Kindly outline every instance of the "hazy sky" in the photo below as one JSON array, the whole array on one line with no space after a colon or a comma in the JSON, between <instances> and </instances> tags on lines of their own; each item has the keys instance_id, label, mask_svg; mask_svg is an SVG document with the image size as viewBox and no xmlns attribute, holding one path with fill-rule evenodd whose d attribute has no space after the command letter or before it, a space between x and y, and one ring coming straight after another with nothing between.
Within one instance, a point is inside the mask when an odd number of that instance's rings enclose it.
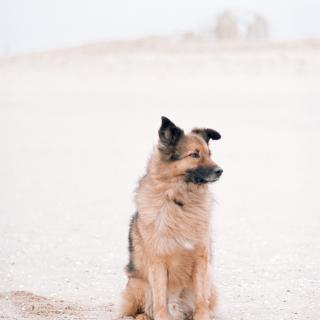
<instances>
[{"instance_id":1,"label":"hazy sky","mask_svg":"<svg viewBox=\"0 0 320 320\"><path fill-rule=\"evenodd\" d=\"M137 37L155 34L165 34L183 31L195 31L204 30L221 10L228 8L236 9L245 12L245 10L258 12L266 16L271 26L271 34L274 38L288 39L320 36L320 0L188 0L117 0L111 1L103 0L0 0L0 54L6 55L52 48L76 45L89 42Z\"/></svg>"}]
</instances>

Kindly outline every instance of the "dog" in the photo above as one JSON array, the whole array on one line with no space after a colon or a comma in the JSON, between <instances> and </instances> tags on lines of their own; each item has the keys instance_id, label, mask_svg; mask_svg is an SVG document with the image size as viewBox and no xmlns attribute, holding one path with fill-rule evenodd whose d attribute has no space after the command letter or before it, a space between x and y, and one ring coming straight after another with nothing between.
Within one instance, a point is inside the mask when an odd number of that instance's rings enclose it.
<instances>
[{"instance_id":1,"label":"dog","mask_svg":"<svg viewBox=\"0 0 320 320\"><path fill-rule=\"evenodd\" d=\"M121 316L130 316L135 317L139 320L181 320L191 318L198 320L209 320L216 303L216 296L210 273L211 259L211 219L210 215L212 200L207 184L219 180L223 170L212 160L209 145L209 140L218 140L222 137L218 132L212 129L193 129L188 135L166 117L162 117L162 123L158 132L159 136L159 141L152 154L147 167L147 174L140 180L136 190L135 199L137 211L131 219L129 234L129 262L126 268L128 279L127 285L122 294Z\"/></svg>"}]
</instances>

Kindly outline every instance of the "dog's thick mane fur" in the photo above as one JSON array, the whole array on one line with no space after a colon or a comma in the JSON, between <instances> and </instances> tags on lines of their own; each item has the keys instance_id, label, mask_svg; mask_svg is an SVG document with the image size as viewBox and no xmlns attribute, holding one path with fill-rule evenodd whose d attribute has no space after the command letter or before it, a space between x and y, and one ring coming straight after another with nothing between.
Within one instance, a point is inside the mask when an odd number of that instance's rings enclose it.
<instances>
[{"instance_id":1,"label":"dog's thick mane fur","mask_svg":"<svg viewBox=\"0 0 320 320\"><path fill-rule=\"evenodd\" d=\"M147 174L140 181L136 193L136 204L139 215L139 226L145 230L149 230L148 234L143 235L148 239L144 239L154 246L151 250L163 254L170 254L180 246L191 248L194 243L210 241L209 238L212 197L207 184L203 185L198 185L185 182L180 176L174 177L167 174L166 167L163 163L159 150L155 148L147 167Z\"/></svg>"}]
</instances>

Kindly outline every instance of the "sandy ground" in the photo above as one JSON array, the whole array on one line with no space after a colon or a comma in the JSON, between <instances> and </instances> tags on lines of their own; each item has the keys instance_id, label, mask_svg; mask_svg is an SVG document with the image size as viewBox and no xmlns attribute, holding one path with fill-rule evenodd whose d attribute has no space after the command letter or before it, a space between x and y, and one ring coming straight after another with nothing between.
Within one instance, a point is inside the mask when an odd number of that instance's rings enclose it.
<instances>
[{"instance_id":1,"label":"sandy ground","mask_svg":"<svg viewBox=\"0 0 320 320\"><path fill-rule=\"evenodd\" d=\"M319 202L320 158L320 41L277 43L215 45L207 40L150 39L142 41L96 45L0 60L0 319L114 319L121 289L126 283L123 268L127 260L127 234L129 217L134 211L132 199L136 181L144 173L145 163L156 139L161 115L166 115L187 130L195 126L213 127L222 133L223 139L212 145L213 156L224 170L224 177L212 187L216 199L214 212L215 280L220 299L216 318L220 320L278 320L291 319L316 320L320 318L320 206Z\"/></svg>"}]
</instances>

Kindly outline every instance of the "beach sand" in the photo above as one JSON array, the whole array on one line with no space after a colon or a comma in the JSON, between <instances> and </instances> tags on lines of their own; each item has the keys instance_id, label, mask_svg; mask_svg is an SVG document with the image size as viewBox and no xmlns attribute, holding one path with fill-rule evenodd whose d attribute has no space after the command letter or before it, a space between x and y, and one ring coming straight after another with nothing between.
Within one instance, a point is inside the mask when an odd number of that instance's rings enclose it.
<instances>
[{"instance_id":1,"label":"beach sand","mask_svg":"<svg viewBox=\"0 0 320 320\"><path fill-rule=\"evenodd\" d=\"M156 140L162 114L186 130L196 126L212 127L222 133L222 139L211 144L214 159L224 170L221 180L212 186L215 200L213 215L214 245L214 276L219 299L216 318L222 320L241 320L320 319L320 204L319 200L320 162L320 41L315 40L277 43L230 43L216 44L209 39L154 39L94 44L80 47L0 59L0 319L115 319L120 293L126 283L124 267L128 260L127 237L129 218L134 212L133 193L137 180L144 174L147 159Z\"/></svg>"}]
</instances>

